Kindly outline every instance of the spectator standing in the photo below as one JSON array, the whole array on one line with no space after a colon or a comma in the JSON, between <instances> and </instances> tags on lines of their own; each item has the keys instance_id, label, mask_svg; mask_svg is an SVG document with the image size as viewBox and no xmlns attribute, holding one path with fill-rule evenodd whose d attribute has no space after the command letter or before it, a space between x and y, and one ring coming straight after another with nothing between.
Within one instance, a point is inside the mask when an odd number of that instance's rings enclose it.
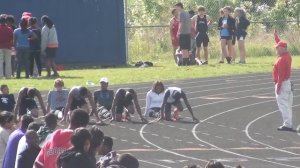
<instances>
[{"instance_id":1,"label":"spectator standing","mask_svg":"<svg viewBox=\"0 0 300 168\"><path fill-rule=\"evenodd\" d=\"M58 47L58 41L57 34L55 26L53 22L48 16L44 15L41 19L44 26L43 26L41 34L41 53L45 55L46 59L47 77L51 77L51 70L51 68L54 74L52 76L57 77L59 76L56 66L55 59Z\"/></svg>"},{"instance_id":2,"label":"spectator standing","mask_svg":"<svg viewBox=\"0 0 300 168\"><path fill-rule=\"evenodd\" d=\"M41 31L38 26L37 23L37 18L33 17L32 16L29 20L29 30L36 34L37 38L30 40L30 55L29 59L30 63L30 76L33 77L34 77L34 65L36 65L38 70L38 75L41 76L42 69L41 60Z\"/></svg>"},{"instance_id":3,"label":"spectator standing","mask_svg":"<svg viewBox=\"0 0 300 168\"><path fill-rule=\"evenodd\" d=\"M15 76L16 68L16 63L15 58L16 60L16 53L15 48L16 47L12 46L11 51L11 60L12 76ZM14 31L17 27L15 25L15 20L13 15L7 15L6 18L6 22L7 26L8 26Z\"/></svg>"},{"instance_id":4,"label":"spectator standing","mask_svg":"<svg viewBox=\"0 0 300 168\"><path fill-rule=\"evenodd\" d=\"M172 16L173 16L170 21L169 25L170 27L170 32L171 38L173 49L173 54L176 65L177 63L176 51L179 47L178 31L179 29L179 16L177 10L174 8L172 11Z\"/></svg>"},{"instance_id":5,"label":"spectator standing","mask_svg":"<svg viewBox=\"0 0 300 168\"><path fill-rule=\"evenodd\" d=\"M12 74L11 63L11 49L13 45L13 31L10 27L6 25L6 18L4 15L0 15L0 79L4 77L5 78L11 78Z\"/></svg>"}]
</instances>

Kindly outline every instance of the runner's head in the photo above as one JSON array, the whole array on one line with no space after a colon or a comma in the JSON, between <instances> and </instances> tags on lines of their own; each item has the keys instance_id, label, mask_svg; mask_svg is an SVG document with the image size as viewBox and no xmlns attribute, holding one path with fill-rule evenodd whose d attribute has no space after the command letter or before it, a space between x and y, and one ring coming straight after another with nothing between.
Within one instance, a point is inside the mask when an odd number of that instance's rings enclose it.
<instances>
[{"instance_id":1,"label":"runner's head","mask_svg":"<svg viewBox=\"0 0 300 168\"><path fill-rule=\"evenodd\" d=\"M234 16L237 17L246 17L246 13L244 9L239 7L238 7L234 9Z\"/></svg>"},{"instance_id":2,"label":"runner's head","mask_svg":"<svg viewBox=\"0 0 300 168\"><path fill-rule=\"evenodd\" d=\"M5 111L2 111L0 114L0 126L3 128L8 129L12 129L14 124L14 117L13 113Z\"/></svg>"},{"instance_id":3,"label":"runner's head","mask_svg":"<svg viewBox=\"0 0 300 168\"><path fill-rule=\"evenodd\" d=\"M100 128L99 128L95 126L94 126L88 131L90 131L91 137L91 143L90 152L91 150L95 151L91 153L95 154L98 153L100 150L100 146L103 140L104 135Z\"/></svg>"},{"instance_id":4,"label":"runner's head","mask_svg":"<svg viewBox=\"0 0 300 168\"><path fill-rule=\"evenodd\" d=\"M125 101L128 102L132 101L134 98L135 91L132 89L128 89L130 90L126 91L125 96Z\"/></svg>"},{"instance_id":5,"label":"runner's head","mask_svg":"<svg viewBox=\"0 0 300 168\"><path fill-rule=\"evenodd\" d=\"M86 153L88 152L90 148L91 136L90 132L86 129L81 127L82 128L77 128L74 132L74 134L71 138L71 143L72 143L75 150L82 151L80 152Z\"/></svg>"},{"instance_id":6,"label":"runner's head","mask_svg":"<svg viewBox=\"0 0 300 168\"><path fill-rule=\"evenodd\" d=\"M48 113L45 117L45 123L47 127L53 130L57 127L57 121L58 119L56 115L52 113Z\"/></svg>"},{"instance_id":7,"label":"runner's head","mask_svg":"<svg viewBox=\"0 0 300 168\"><path fill-rule=\"evenodd\" d=\"M9 94L9 90L8 85L4 84L0 86L1 93L4 94Z\"/></svg>"},{"instance_id":8,"label":"runner's head","mask_svg":"<svg viewBox=\"0 0 300 168\"><path fill-rule=\"evenodd\" d=\"M175 18L176 17L178 16L178 12L177 12L176 8L173 8L172 10L172 14Z\"/></svg>"},{"instance_id":9,"label":"runner's head","mask_svg":"<svg viewBox=\"0 0 300 168\"><path fill-rule=\"evenodd\" d=\"M201 16L205 14L205 10L206 10L204 6L199 6L198 9L198 14Z\"/></svg>"},{"instance_id":10,"label":"runner's head","mask_svg":"<svg viewBox=\"0 0 300 168\"><path fill-rule=\"evenodd\" d=\"M38 21L36 17L31 17L29 20L29 26L37 26L37 23Z\"/></svg>"},{"instance_id":11,"label":"runner's head","mask_svg":"<svg viewBox=\"0 0 300 168\"><path fill-rule=\"evenodd\" d=\"M232 8L230 6L226 6L223 8L224 16L229 16L232 11Z\"/></svg>"},{"instance_id":12,"label":"runner's head","mask_svg":"<svg viewBox=\"0 0 300 168\"><path fill-rule=\"evenodd\" d=\"M28 128L29 124L33 122L34 120L30 115L26 114L22 116L21 119L21 128L26 129Z\"/></svg>"},{"instance_id":13,"label":"runner's head","mask_svg":"<svg viewBox=\"0 0 300 168\"><path fill-rule=\"evenodd\" d=\"M152 89L152 91L158 94L162 93L163 91L164 93L164 86L162 82L161 81L157 81L155 82L154 83Z\"/></svg>"},{"instance_id":14,"label":"runner's head","mask_svg":"<svg viewBox=\"0 0 300 168\"><path fill-rule=\"evenodd\" d=\"M180 100L181 96L181 93L177 91L174 91L173 96L173 97L175 100L176 101Z\"/></svg>"},{"instance_id":15,"label":"runner's head","mask_svg":"<svg viewBox=\"0 0 300 168\"><path fill-rule=\"evenodd\" d=\"M38 92L36 88L28 88L27 92L27 96L30 98L35 98L33 97L37 96Z\"/></svg>"},{"instance_id":16,"label":"runner's head","mask_svg":"<svg viewBox=\"0 0 300 168\"><path fill-rule=\"evenodd\" d=\"M56 90L61 91L64 87L64 81L60 78L58 78L54 80L54 87Z\"/></svg>"},{"instance_id":17,"label":"runner's head","mask_svg":"<svg viewBox=\"0 0 300 168\"><path fill-rule=\"evenodd\" d=\"M79 91L80 96L85 97L87 97L88 93L88 89L85 87L81 87L80 86Z\"/></svg>"},{"instance_id":18,"label":"runner's head","mask_svg":"<svg viewBox=\"0 0 300 168\"><path fill-rule=\"evenodd\" d=\"M36 132L32 130L28 130L25 135L26 141L29 147L38 147L39 142L39 138Z\"/></svg>"},{"instance_id":19,"label":"runner's head","mask_svg":"<svg viewBox=\"0 0 300 168\"><path fill-rule=\"evenodd\" d=\"M77 128L82 127L86 127L89 122L89 116L87 112L82 109L77 109L75 110L71 113L70 124L69 128L75 130Z\"/></svg>"},{"instance_id":20,"label":"runner's head","mask_svg":"<svg viewBox=\"0 0 300 168\"><path fill-rule=\"evenodd\" d=\"M6 20L7 25L9 26L13 26L15 24L15 20L13 15L7 15Z\"/></svg>"},{"instance_id":21,"label":"runner's head","mask_svg":"<svg viewBox=\"0 0 300 168\"><path fill-rule=\"evenodd\" d=\"M36 122L31 122L28 126L27 130L32 130L36 132L40 129L41 125L40 123Z\"/></svg>"},{"instance_id":22,"label":"runner's head","mask_svg":"<svg viewBox=\"0 0 300 168\"><path fill-rule=\"evenodd\" d=\"M195 14L195 11L194 10L190 10L189 13L191 19Z\"/></svg>"},{"instance_id":23,"label":"runner's head","mask_svg":"<svg viewBox=\"0 0 300 168\"><path fill-rule=\"evenodd\" d=\"M180 2L174 5L176 6L174 6L176 9L179 14L184 8L182 3Z\"/></svg>"},{"instance_id":24,"label":"runner's head","mask_svg":"<svg viewBox=\"0 0 300 168\"><path fill-rule=\"evenodd\" d=\"M287 43L283 41L279 41L276 45L275 47L276 49L277 54L280 55L286 52L287 52Z\"/></svg>"},{"instance_id":25,"label":"runner's head","mask_svg":"<svg viewBox=\"0 0 300 168\"><path fill-rule=\"evenodd\" d=\"M113 139L111 137L105 136L104 136L103 140L100 146L99 153L101 155L105 155L110 152L112 151L113 145Z\"/></svg>"},{"instance_id":26,"label":"runner's head","mask_svg":"<svg viewBox=\"0 0 300 168\"><path fill-rule=\"evenodd\" d=\"M46 15L45 15L43 16L42 16L41 20L43 24L44 26L45 24L48 28L52 28L54 24L50 18Z\"/></svg>"},{"instance_id":27,"label":"runner's head","mask_svg":"<svg viewBox=\"0 0 300 168\"><path fill-rule=\"evenodd\" d=\"M108 82L108 78L104 77L102 77L99 82L100 82L101 90L107 90L109 81Z\"/></svg>"},{"instance_id":28,"label":"runner's head","mask_svg":"<svg viewBox=\"0 0 300 168\"><path fill-rule=\"evenodd\" d=\"M139 168L139 163L138 161L133 155L129 154L121 154L118 159L119 164L125 167L130 168Z\"/></svg>"}]
</instances>

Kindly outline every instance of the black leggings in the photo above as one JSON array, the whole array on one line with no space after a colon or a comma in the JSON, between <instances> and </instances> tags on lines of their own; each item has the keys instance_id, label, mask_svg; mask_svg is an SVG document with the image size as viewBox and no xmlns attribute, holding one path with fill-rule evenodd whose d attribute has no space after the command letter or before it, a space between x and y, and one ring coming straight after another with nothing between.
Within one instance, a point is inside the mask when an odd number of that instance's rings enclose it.
<instances>
[{"instance_id":1,"label":"black leggings","mask_svg":"<svg viewBox=\"0 0 300 168\"><path fill-rule=\"evenodd\" d=\"M34 60L36 63L37 67L39 76L41 76L42 67L41 66L41 60L40 55L41 57L40 51L32 51L31 50L29 59L30 65L30 73L31 77L33 75L34 65Z\"/></svg>"}]
</instances>

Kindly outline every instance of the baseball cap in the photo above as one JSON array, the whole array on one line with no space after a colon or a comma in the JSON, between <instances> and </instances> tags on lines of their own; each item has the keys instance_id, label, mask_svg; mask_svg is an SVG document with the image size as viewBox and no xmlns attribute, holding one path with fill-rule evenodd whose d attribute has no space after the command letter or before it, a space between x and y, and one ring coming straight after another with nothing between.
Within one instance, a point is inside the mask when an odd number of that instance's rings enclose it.
<instances>
[{"instance_id":1,"label":"baseball cap","mask_svg":"<svg viewBox=\"0 0 300 168\"><path fill-rule=\"evenodd\" d=\"M287 43L283 41L281 41L277 43L275 47L278 48L279 47L283 48L287 48Z\"/></svg>"},{"instance_id":2,"label":"baseball cap","mask_svg":"<svg viewBox=\"0 0 300 168\"><path fill-rule=\"evenodd\" d=\"M109 82L107 77L102 77L99 82L102 83L100 82L108 83Z\"/></svg>"}]
</instances>

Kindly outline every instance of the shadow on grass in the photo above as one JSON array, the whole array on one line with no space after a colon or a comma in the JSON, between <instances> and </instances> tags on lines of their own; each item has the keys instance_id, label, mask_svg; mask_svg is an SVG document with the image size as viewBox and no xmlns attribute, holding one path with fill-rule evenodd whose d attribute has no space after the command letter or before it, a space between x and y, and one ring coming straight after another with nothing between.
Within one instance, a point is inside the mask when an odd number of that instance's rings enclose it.
<instances>
[{"instance_id":1,"label":"shadow on grass","mask_svg":"<svg viewBox=\"0 0 300 168\"><path fill-rule=\"evenodd\" d=\"M70 79L83 79L83 77L79 76L62 76L64 75L57 77L49 77L43 76L39 78L33 78L31 79L42 80L52 80L57 78Z\"/></svg>"}]
</instances>

